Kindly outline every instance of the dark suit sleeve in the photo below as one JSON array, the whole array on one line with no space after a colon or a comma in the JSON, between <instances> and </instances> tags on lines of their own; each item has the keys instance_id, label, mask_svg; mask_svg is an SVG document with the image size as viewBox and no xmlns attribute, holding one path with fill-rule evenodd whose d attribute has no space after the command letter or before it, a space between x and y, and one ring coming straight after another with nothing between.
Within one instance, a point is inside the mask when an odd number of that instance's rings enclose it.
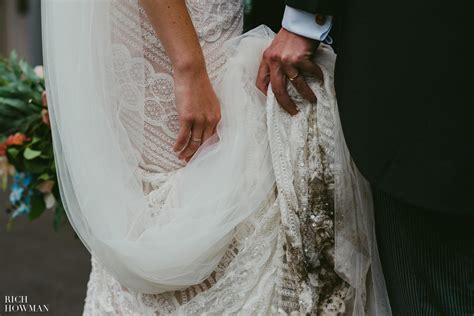
<instances>
[{"instance_id":1,"label":"dark suit sleeve","mask_svg":"<svg viewBox=\"0 0 474 316\"><path fill-rule=\"evenodd\" d=\"M314 14L318 13L319 14L335 15L337 11L339 0L285 0L286 5L298 9Z\"/></svg>"}]
</instances>

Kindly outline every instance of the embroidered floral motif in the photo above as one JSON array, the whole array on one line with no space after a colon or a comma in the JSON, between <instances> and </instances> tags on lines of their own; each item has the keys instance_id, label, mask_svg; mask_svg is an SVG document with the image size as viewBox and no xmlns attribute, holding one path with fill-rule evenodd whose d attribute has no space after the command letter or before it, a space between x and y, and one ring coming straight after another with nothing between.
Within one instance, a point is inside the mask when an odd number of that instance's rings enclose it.
<instances>
[{"instance_id":1,"label":"embroidered floral motif","mask_svg":"<svg viewBox=\"0 0 474 316\"><path fill-rule=\"evenodd\" d=\"M333 128L334 122L325 91L321 88L316 92L319 100L317 107L306 103L294 94L301 111L293 120L275 103L271 93L266 113L268 131L257 131L262 135L268 132L277 182L277 187L260 210L238 227L232 243L214 273L201 283L183 290L154 295L123 288L92 256L92 270L88 286L84 315L250 315L341 315L350 294L348 286L333 272L334 224L332 197ZM152 192L155 187L163 188L168 177L183 166L172 150L178 127L171 63L148 20L142 8L137 8L134 0L116 0L112 16L115 41L112 66L118 79L126 77L133 80L125 80L118 94L120 118L132 143L136 144L142 163L140 171L145 192ZM240 35L242 27L243 0L188 0L187 5L200 40L211 80L215 80L226 60L223 45L227 39ZM156 213L160 212L162 197L149 194L149 201ZM157 214L147 214L139 219L143 228ZM141 102L145 105L141 113L139 106ZM142 39L145 47L137 46ZM135 82L134 86L125 82ZM141 56L135 52L144 52Z\"/></svg>"}]
</instances>

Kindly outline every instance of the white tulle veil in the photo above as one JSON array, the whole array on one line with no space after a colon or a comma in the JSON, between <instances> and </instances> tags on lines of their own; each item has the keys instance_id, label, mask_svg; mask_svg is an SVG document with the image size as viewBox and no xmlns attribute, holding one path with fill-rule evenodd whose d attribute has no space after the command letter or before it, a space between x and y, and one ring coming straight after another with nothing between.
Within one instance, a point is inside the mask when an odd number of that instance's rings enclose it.
<instances>
[{"instance_id":1,"label":"white tulle veil","mask_svg":"<svg viewBox=\"0 0 474 316\"><path fill-rule=\"evenodd\" d=\"M275 187L275 178L266 133L264 106L254 109L231 105L265 103L260 95L248 94L243 101L245 85L234 85L231 78L222 78L221 93L222 120L218 128L218 136L203 147L187 167L157 179L160 188L144 194L140 169L144 139L141 133L130 133L120 119L120 109L125 107L144 124L146 107L146 81L149 70L144 58L146 38L112 37L116 26L111 15L115 3L126 1L133 22L128 28L140 29L139 0L42 0L43 42L48 97L56 163L62 199L69 221L86 247L124 286L146 293L158 293L185 288L203 281L216 267L232 239L235 228L259 208ZM354 288L353 315L390 315L390 309L376 247L370 187L357 170L347 150L338 117L335 96L332 101L336 119L335 206L336 235L335 260L337 273ZM261 28L251 36L262 37L256 49L261 50L273 37L272 33ZM331 80L327 80L327 91L334 91ZM118 48L127 47L128 55ZM257 57L252 67L259 67Z\"/></svg>"},{"instance_id":2,"label":"white tulle veil","mask_svg":"<svg viewBox=\"0 0 474 316\"><path fill-rule=\"evenodd\" d=\"M127 107L139 117L143 117L145 94L144 90L146 71L142 58L144 41L135 37L133 43L126 42L126 37L121 39L111 37L114 24L111 18L112 7L117 1L97 0L48 0L42 2L45 68L55 154L62 199L70 222L86 247L123 285L143 292L156 293L184 288L202 281L214 270L231 240L233 229L260 206L274 186L274 178L268 148L254 151L249 157L246 147L257 141L245 126L246 122L258 119L235 107L222 107L222 121L218 128L219 142L203 146L198 157L163 183L159 189L144 195L139 171L142 135L134 135L133 144L119 117L119 104L127 98ZM136 14L136 24L127 27L140 28L138 1L127 1L130 14ZM117 50L117 43L128 46L134 57L128 57ZM123 58L134 58L133 69L123 69ZM164 196L161 206L153 205L153 200ZM152 221L148 217L156 208L161 208ZM123 94L124 87L132 89L135 94ZM214 168L202 168L203 163Z\"/></svg>"},{"instance_id":3,"label":"white tulle veil","mask_svg":"<svg viewBox=\"0 0 474 316\"><path fill-rule=\"evenodd\" d=\"M345 141L341 124L339 118L337 104L334 108L336 120L336 138L335 155L336 159L334 172L335 176L335 268L339 275L354 288L354 304L351 315L392 315L387 291L378 251L375 233L373 201L370 185L357 168L351 157Z\"/></svg>"}]
</instances>

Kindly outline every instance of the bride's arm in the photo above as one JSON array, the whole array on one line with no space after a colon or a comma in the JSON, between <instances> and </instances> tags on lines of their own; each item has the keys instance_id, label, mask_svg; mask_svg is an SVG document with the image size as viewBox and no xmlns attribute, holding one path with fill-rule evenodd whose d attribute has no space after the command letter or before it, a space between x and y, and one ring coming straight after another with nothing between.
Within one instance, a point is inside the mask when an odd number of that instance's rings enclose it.
<instances>
[{"instance_id":1,"label":"bride's arm","mask_svg":"<svg viewBox=\"0 0 474 316\"><path fill-rule=\"evenodd\" d=\"M140 0L143 7L153 27L168 55L172 63L174 71L176 102L180 125L180 129L174 149L179 153L179 158L189 160L203 142L213 135L220 118L220 107L215 93L208 77L203 53L195 30L190 17L184 0Z\"/></svg>"}]
</instances>

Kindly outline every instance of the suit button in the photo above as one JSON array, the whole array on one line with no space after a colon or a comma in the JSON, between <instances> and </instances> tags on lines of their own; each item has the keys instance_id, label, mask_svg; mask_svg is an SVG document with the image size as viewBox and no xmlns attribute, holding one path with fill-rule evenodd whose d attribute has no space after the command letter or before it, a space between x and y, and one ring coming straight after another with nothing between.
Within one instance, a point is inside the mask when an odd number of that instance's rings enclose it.
<instances>
[{"instance_id":1,"label":"suit button","mask_svg":"<svg viewBox=\"0 0 474 316\"><path fill-rule=\"evenodd\" d=\"M326 22L326 17L325 15L317 14L315 16L315 20L318 25L324 25Z\"/></svg>"}]
</instances>

